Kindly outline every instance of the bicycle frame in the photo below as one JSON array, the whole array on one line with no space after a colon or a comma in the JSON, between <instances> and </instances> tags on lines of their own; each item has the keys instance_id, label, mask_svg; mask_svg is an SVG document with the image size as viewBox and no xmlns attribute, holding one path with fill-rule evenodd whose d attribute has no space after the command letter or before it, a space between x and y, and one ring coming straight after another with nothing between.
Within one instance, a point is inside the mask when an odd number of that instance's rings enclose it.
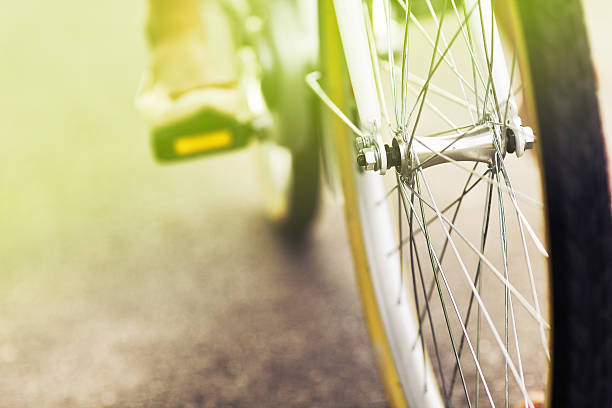
<instances>
[{"instance_id":1,"label":"bicycle frame","mask_svg":"<svg viewBox=\"0 0 612 408\"><path fill-rule=\"evenodd\" d=\"M370 276L377 298L387 300L380 312L383 325L388 330L395 328L401 332L388 336L390 349L395 361L395 369L399 378L405 389L403 395L410 406L444 406L430 364L423 361L422 347L420 345L405 347L395 343L394 339L402 338L411 343L420 342L414 313L407 301L398 305L394 294L401 283L399 279L400 274L394 274L398 277L397 281L377 279L375 275ZM375 137L378 143L383 143L380 134L381 113L371 56L367 45L368 41L361 0L334 0L337 22L344 50L362 128ZM372 202L362 206L361 223L367 223L375 219L376 227L382 231L381 236L395 237L393 225L386 210ZM400 270L400 260L398 254L394 254L387 259L381 259L380 254L389 253L387 249L396 246L395 242L371 242L368 248L380 247L380 251L371 251L367 254L370 263L387 264L389 272ZM382 178L375 174L363 174L358 180L357 190L367 191L369 197L382 197L385 193L385 187ZM374 225L363 225L364 231L368 231ZM370 219L363 216L366 211L370 213ZM392 319L399 323L391 324Z\"/></svg>"}]
</instances>

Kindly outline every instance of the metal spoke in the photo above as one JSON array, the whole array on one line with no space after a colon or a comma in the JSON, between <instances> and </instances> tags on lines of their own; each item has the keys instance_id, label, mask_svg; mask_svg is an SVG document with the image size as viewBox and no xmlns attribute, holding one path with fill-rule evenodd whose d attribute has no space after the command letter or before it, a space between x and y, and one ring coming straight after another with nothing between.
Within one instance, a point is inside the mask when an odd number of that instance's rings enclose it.
<instances>
[{"instance_id":1,"label":"metal spoke","mask_svg":"<svg viewBox=\"0 0 612 408\"><path fill-rule=\"evenodd\" d=\"M510 197L515 208L516 212L524 255L529 277L533 300L535 305L536 311L541 314L540 305L536 288L534 275L530 257L527 247L524 229L523 220L520 215L518 209L518 204L515 197L512 193ZM545 326L541 324L539 326L541 345L548 359L550 360L550 353L546 341ZM513 187L504 162L501 160L501 170L505 181L510 191L514 191ZM496 148L499 152L499 148L496 144Z\"/></svg>"},{"instance_id":2,"label":"metal spoke","mask_svg":"<svg viewBox=\"0 0 612 408\"><path fill-rule=\"evenodd\" d=\"M465 41L467 49L469 53L473 71L474 81L474 88L476 94L477 88L476 74L478 74L478 77L483 85L484 87L484 80L476 59L474 53L471 41L471 37L469 25L469 21L467 25L467 30L463 29L462 30L463 37ZM461 22L461 18L458 11L455 0L451 0L451 3L456 16L459 23ZM465 4L463 4L463 10L465 13Z\"/></svg>"},{"instance_id":3,"label":"metal spoke","mask_svg":"<svg viewBox=\"0 0 612 408\"><path fill-rule=\"evenodd\" d=\"M494 52L494 40L493 42L494 34L494 29L495 31L493 12L491 12L491 53L490 58L487 52L487 42L484 27L485 22L483 20L482 8L480 0L477 3L478 7L482 30L482 38L484 46L484 51L489 77L489 81L488 81L491 86L491 92L493 97L494 103L494 108L496 112L499 119L501 119L501 113L499 109L498 97L495 86L495 82L493 78L492 68ZM503 58L502 54L499 58Z\"/></svg>"},{"instance_id":4,"label":"metal spoke","mask_svg":"<svg viewBox=\"0 0 612 408\"><path fill-rule=\"evenodd\" d=\"M410 13L410 19L415 25L424 37L428 42L434 49L434 51L438 53L449 68L457 77L463 85L467 87L475 95L477 95L476 91L472 87L469 82L465 79L457 69L457 67L449 61L446 56L446 53L438 48L434 40L432 39L413 13ZM398 2L406 11L406 4L402 0L398 0ZM452 45L452 40L450 45L448 46Z\"/></svg>"},{"instance_id":5,"label":"metal spoke","mask_svg":"<svg viewBox=\"0 0 612 408\"><path fill-rule=\"evenodd\" d=\"M481 181L481 179L478 179L463 191L462 191L461 195L443 209L440 212L445 213L456 205L460 205L464 197L478 185ZM428 226L437 221L439 219L435 216L426 221L425 225ZM421 232L418 228L417 230L409 230L413 235L417 235ZM399 246L398 246L388 253L388 257L398 250ZM410 239L410 235L402 239L403 243ZM490 171L488 170L484 172L483 176L487 174ZM468 181L472 176L473 175L468 175ZM394 190L397 186L389 193L390 194Z\"/></svg>"},{"instance_id":6,"label":"metal spoke","mask_svg":"<svg viewBox=\"0 0 612 408\"><path fill-rule=\"evenodd\" d=\"M489 187L487 191L487 195L486 224L483 222L486 226L486 231L483 231L483 234L481 240L481 252L485 253L484 252L486 241L486 232L488 230L488 226L490 218L490 211L492 199L493 191L493 185L489 183ZM481 312L480 303L477 306L477 355L479 358L480 352L481 328ZM475 382L476 405L478 408L479 402L479 379L476 375ZM479 258L477 268L477 274L479 275L482 269L482 262ZM482 292L482 279L479 279L478 284L478 293L481 294ZM490 177L493 178L493 174L491 172Z\"/></svg>"},{"instance_id":7,"label":"metal spoke","mask_svg":"<svg viewBox=\"0 0 612 408\"><path fill-rule=\"evenodd\" d=\"M477 107L471 104L469 101L463 100L455 95L446 90L437 86L432 83L429 84L431 93L435 94L443 98L460 106L465 107L475 113L478 113ZM411 72L408 72L407 81L414 85L422 87L426 82L426 80L415 74ZM389 63L384 60L382 65L384 69L389 70L391 69ZM400 67L394 66L393 69L396 70L400 70Z\"/></svg>"},{"instance_id":8,"label":"metal spoke","mask_svg":"<svg viewBox=\"0 0 612 408\"><path fill-rule=\"evenodd\" d=\"M428 138L445 135L451 133L463 130L468 130L473 128L475 126L472 124L468 125L460 126L458 127L445 130L430 134L420 136L418 137L424 138Z\"/></svg>"},{"instance_id":9,"label":"metal spoke","mask_svg":"<svg viewBox=\"0 0 612 408\"><path fill-rule=\"evenodd\" d=\"M483 254L486 244L489 224L492 199L492 192L493 186L489 185L487 190L483 218L480 249ZM476 272L474 280L474 284L479 286L478 292L480 293L480 286L482 281L480 278L482 263L479 259L477 266ZM474 294L471 293L466 315L465 326L468 327L474 298ZM455 367L451 381L451 395L453 390L456 378L458 368ZM459 355L461 356L465 342L465 336L462 334L459 347ZM478 331L477 346L477 358L479 353L479 324L477 330ZM476 404L478 404L478 390L476 393ZM476 375L476 382L478 383L479 379Z\"/></svg>"},{"instance_id":10,"label":"metal spoke","mask_svg":"<svg viewBox=\"0 0 612 408\"><path fill-rule=\"evenodd\" d=\"M453 352L458 365L459 363L458 356L451 328L447 309L439 279L440 274L442 276L448 290L448 285L440 263L434 251L427 231L427 227L422 224L425 220L424 209L421 203L420 207L421 211L421 221L417 215L416 219L419 226L423 231L424 236L427 242L428 251L436 285L448 332ZM471 406L464 375L462 370L460 370L460 374L466 398L469 406ZM403 185L399 185L404 198L404 206L406 203L406 192L403 187ZM417 213L412 202L408 202L413 213L417 214ZM455 302L450 292L452 304ZM424 278L421 275L422 283ZM432 333L434 332L432 326ZM417 187L418 185L418 178L417 181Z\"/></svg>"},{"instance_id":11,"label":"metal spoke","mask_svg":"<svg viewBox=\"0 0 612 408\"><path fill-rule=\"evenodd\" d=\"M422 110L423 106L423 102L427 95L428 88L431 81L433 75L437 70L441 63L444 57L448 51L450 46L454 43L461 29L471 14L475 9L473 6L470 14L468 14L459 30L455 33L450 42L448 47L445 49L443 54L435 65L433 65L435 58L435 51L432 57L432 59L427 79L425 84L422 89L420 96L421 102L418 115L413 128L410 139L408 143L408 147L410 148L413 139L416 131ZM440 27L438 33L436 37L436 46L439 40ZM411 116L419 100L417 96L417 100L411 112ZM445 2L449 0L445 0Z\"/></svg>"},{"instance_id":12,"label":"metal spoke","mask_svg":"<svg viewBox=\"0 0 612 408\"><path fill-rule=\"evenodd\" d=\"M467 180L464 187L463 192L460 197L460 199L455 209L452 220L453 224L455 222L459 212L461 206L462 200L465 196L467 192L467 187L471 179L471 174ZM448 245L448 239L446 239L440 254L440 262L442 263L444 259ZM431 296L433 291L434 283L432 280L429 291L427 292L427 296ZM422 322L423 316L419 315L420 322L421 320ZM477 167L478 163L475 163L474 169ZM427 222L425 225L428 226ZM452 228L451 231L452 234Z\"/></svg>"},{"instance_id":13,"label":"metal spoke","mask_svg":"<svg viewBox=\"0 0 612 408\"><path fill-rule=\"evenodd\" d=\"M516 323L514 311L510 294L506 287L504 291L505 319L505 334L506 348L508 348L509 336L508 317L508 313L510 313L513 329L514 339L517 356L517 361L519 370L519 374L524 386L524 376L516 327ZM500 217L500 232L504 265L504 272L506 279L510 280L508 271L507 258L507 253L506 226L504 209L503 196L500 190L498 188L498 198ZM499 181L500 164L503 160L499 154L497 153L495 167L496 167L495 178ZM505 378L506 382L505 386L506 404L506 408L508 407L509 401L509 394L507 374L507 363L506 361L505 374ZM527 407L527 400L525 399L525 404Z\"/></svg>"},{"instance_id":14,"label":"metal spoke","mask_svg":"<svg viewBox=\"0 0 612 408\"><path fill-rule=\"evenodd\" d=\"M438 367L440 373L442 389L444 399L447 406L449 405L449 395L446 391L445 382L436 334L433 324L433 320L430 307L430 301L426 297L425 302L426 311L429 318L429 324L432 335L432 341L434 346L434 350ZM419 307L418 294L416 286L416 281L414 264L415 258L417 264L421 285L424 291L424 280L422 268L415 241L416 240L412 239L410 241L411 269L413 284L414 298L417 309L417 313L419 313ZM424 346L425 348L422 335L422 322L419 322L419 331L417 339L421 338L421 346L424 353ZM411 230L415 214L412 210L409 217L409 227ZM403 207L407 216L407 207L404 202L405 198L401 193L401 189L398 189L403 203ZM411 202L414 203L414 193L411 197ZM398 183L402 182L400 177L398 177ZM412 204L409 208L413 208ZM425 359L424 360L424 364L426 364Z\"/></svg>"},{"instance_id":15,"label":"metal spoke","mask_svg":"<svg viewBox=\"0 0 612 408\"><path fill-rule=\"evenodd\" d=\"M410 138L408 145L409 150L417 127L424 105L425 100L427 96L428 85L435 71L433 70L435 62L436 52L438 49L438 45L440 38L442 25L439 23L436 35L433 54L432 54L429 68L427 81L423 88L422 87L421 92L417 98L417 104L420 96L422 96L420 106ZM448 46L444 53L448 52L449 49ZM446 8L446 2L449 0L445 0L444 4ZM444 18L444 14L442 14L442 21ZM411 112L410 117L414 109L414 108Z\"/></svg>"},{"instance_id":16,"label":"metal spoke","mask_svg":"<svg viewBox=\"0 0 612 408\"><path fill-rule=\"evenodd\" d=\"M408 186L415 194L420 201L437 213L441 221L441 225L445 224L454 230L457 234L468 246L489 268L502 284L507 285L510 291L520 302L524 307L532 316L536 320L544 324L548 329L550 326L542 316L536 312L533 308L514 286L509 283L492 263L489 259L485 257L463 233L444 215L439 210L436 206L426 200L415 190ZM446 228L442 227L444 231L447 232ZM451 240L451 246L454 246Z\"/></svg>"},{"instance_id":17,"label":"metal spoke","mask_svg":"<svg viewBox=\"0 0 612 408\"><path fill-rule=\"evenodd\" d=\"M512 97L512 88L517 59L517 55L516 50L513 55L512 66L510 76L510 85L508 90L508 94L505 103L505 110L502 123L503 123L504 129L503 135L504 133L505 135L505 129L507 122L508 118L507 117L510 104L510 101Z\"/></svg>"},{"instance_id":18,"label":"metal spoke","mask_svg":"<svg viewBox=\"0 0 612 408\"><path fill-rule=\"evenodd\" d=\"M467 187L471 178L471 174L467 180L462 193L458 200L459 200L452 218L452 222L454 223L459 213L462 201L468 191ZM442 263L444 259L448 245L449 241L446 239L442 248L440 256L440 262ZM429 289L427 293L428 298L432 297L435 282L432 279ZM427 226L433 221L437 220L437 216L435 219L430 219L425 225ZM419 321L422 322L424 316L419 314ZM415 235L420 231L418 230L412 235ZM478 181L472 185L473 186L478 183ZM475 169L478 163L476 162ZM451 227L451 234L453 230Z\"/></svg>"},{"instance_id":19,"label":"metal spoke","mask_svg":"<svg viewBox=\"0 0 612 408\"><path fill-rule=\"evenodd\" d=\"M548 254L544 246L518 206L518 204L515 200L511 200L519 216L527 229L530 236L536 245L541 254L548 258ZM499 187L505 192L510 195L514 194L516 196L520 195L525 200L534 203L540 206L544 206L542 203L516 190L510 190L506 185L501 185L495 181L491 180L484 180L487 182ZM435 154L443 158L454 165L469 173L475 173L469 169L466 168L453 159L443 153L436 151L427 145L419 137L416 141ZM481 176L477 175L480 179L484 179Z\"/></svg>"},{"instance_id":20,"label":"metal spoke","mask_svg":"<svg viewBox=\"0 0 612 408\"><path fill-rule=\"evenodd\" d=\"M305 79L308 85L328 108L339 118L357 135L363 137L362 131L354 124L352 122L331 99L322 88L318 82L321 76L320 72L315 71L306 75Z\"/></svg>"},{"instance_id":21,"label":"metal spoke","mask_svg":"<svg viewBox=\"0 0 612 408\"><path fill-rule=\"evenodd\" d=\"M425 103L435 114L450 126L453 128L457 128L458 126L454 124L454 122L438 108L431 102L428 100L426 100ZM408 88L413 94L418 96L420 92L415 91L413 87L409 86L407 86L407 90Z\"/></svg>"},{"instance_id":22,"label":"metal spoke","mask_svg":"<svg viewBox=\"0 0 612 408\"><path fill-rule=\"evenodd\" d=\"M501 190L497 187L497 193L499 217L500 240L502 257L503 261L504 277L509 281L507 253L506 230L503 197ZM508 322L509 304L509 292L507 287L504 287L504 344L507 350L509 349L508 345L509 341L509 326ZM508 357L506 357L504 368L504 374L505 408L508 408L509 402L508 362ZM499 186L499 169L498 164L500 160L499 156L496 153L494 163L495 168L494 175ZM521 369L521 380L522 378L522 367Z\"/></svg>"},{"instance_id":23,"label":"metal spoke","mask_svg":"<svg viewBox=\"0 0 612 408\"><path fill-rule=\"evenodd\" d=\"M391 13L390 0L383 0L384 7L385 17L387 24L387 57L389 62L393 67L394 63L394 57L392 48L391 43ZM397 108L397 96L395 74L393 70L389 70L390 76L395 117L396 121L396 126L400 124Z\"/></svg>"},{"instance_id":24,"label":"metal spoke","mask_svg":"<svg viewBox=\"0 0 612 408\"><path fill-rule=\"evenodd\" d=\"M478 112L478 107L479 97L478 92L477 73L480 80L484 85L484 81L477 62L473 54L472 39L471 31L470 26L468 20L467 27L467 38L466 43L468 46L468 50L472 51L471 52L472 72L472 77L474 85L475 102L476 106L476 112ZM462 6L463 15L465 16L467 13L465 3L463 1ZM456 13L458 21L461 21L456 9L454 0L451 0ZM476 402L478 406L478 397Z\"/></svg>"},{"instance_id":25,"label":"metal spoke","mask_svg":"<svg viewBox=\"0 0 612 408\"><path fill-rule=\"evenodd\" d=\"M383 198L376 202L376 204L377 206L382 204L383 203L392 195L394 191L398 189L398 184L395 184L385 195Z\"/></svg>"},{"instance_id":26,"label":"metal spoke","mask_svg":"<svg viewBox=\"0 0 612 408\"><path fill-rule=\"evenodd\" d=\"M382 116L390 129L392 126L389 118L389 114L387 108L385 96L383 90L380 69L379 59L377 55L375 41L371 21L369 17L368 8L367 4L364 4L364 20L366 28L366 32L368 39L370 54L370 59L371 57L378 95L381 106Z\"/></svg>"},{"instance_id":27,"label":"metal spoke","mask_svg":"<svg viewBox=\"0 0 612 408\"><path fill-rule=\"evenodd\" d=\"M401 301L401 295L403 292L403 280L404 276L403 269L403 255L402 232L403 221L402 212L402 202L400 189L398 187L397 191L398 221L399 227L398 231L399 247L400 269L400 281L398 299L398 305ZM396 180L398 186L400 182L399 174L396 173Z\"/></svg>"},{"instance_id":28,"label":"metal spoke","mask_svg":"<svg viewBox=\"0 0 612 408\"><path fill-rule=\"evenodd\" d=\"M420 310L417 287L415 269L415 256L419 257L414 244L414 239L411 239L409 243L410 249L410 260L411 274L413 287L414 299L417 311L417 314L420 314ZM441 362L437 345L437 341L435 337L435 333L432 329L432 335L435 353L440 372L442 372L441 367ZM418 328L417 342L420 338L421 350L425 356L425 344L422 333L422 325L419 321ZM444 381L442 378L443 397L447 403L447 396ZM414 215L411 211L409 219L409 229L412 229ZM428 311L430 327L432 327L431 313L429 311L429 304L426 299L426 307ZM426 359L423 359L423 371L426 376L427 372ZM417 260L420 273L422 276L422 271L420 265L420 261L418 258ZM411 196L411 201L414 202L414 195ZM416 343L412 348L416 347ZM428 382L424 381L425 385ZM399 196L401 197L401 191Z\"/></svg>"},{"instance_id":29,"label":"metal spoke","mask_svg":"<svg viewBox=\"0 0 612 408\"><path fill-rule=\"evenodd\" d=\"M473 173L470 169L463 166L457 161L448 156L443 153L436 151L423 142L423 138L416 138L416 141L436 155L437 155L444 159L448 162L468 173ZM514 194L524 199L524 200L540 207L543 207L543 205L540 201L536 200L528 195L514 189ZM543 251L543 255L548 256L546 251L541 243L535 234L533 237L539 250ZM497 181L484 179L485 182L492 184L496 187L500 184L496 182ZM510 189L504 185L501 185L501 189L508 194L512 194L511 193ZM484 178L477 174L474 175L482 180ZM521 217L524 219L524 216Z\"/></svg>"},{"instance_id":30,"label":"metal spoke","mask_svg":"<svg viewBox=\"0 0 612 408\"><path fill-rule=\"evenodd\" d=\"M536 289L534 276L524 234L523 221L517 210L517 216L523 249L531 286L532 294L536 309L540 314L540 307ZM516 65L516 53L515 51L513 58L508 95L506 101L506 111L504 115L504 127L506 123L508 106L510 105L510 101ZM546 341L546 336L544 327L540 323L539 327L540 335L540 341L547 357L550 359L550 355ZM503 160L500 160L500 164L502 173L507 186L513 192L513 190L508 173ZM514 206L518 208L514 194L511 192L510 196ZM498 156L500 152L499 144L495 144Z\"/></svg>"},{"instance_id":31,"label":"metal spoke","mask_svg":"<svg viewBox=\"0 0 612 408\"><path fill-rule=\"evenodd\" d=\"M430 0L426 0L426 3L429 10L432 18L436 25L441 25L437 18ZM454 70L457 70L457 66L452 52L450 49L448 55L451 62ZM465 89L463 82L459 79L459 84L462 91L463 96L466 102L468 101L467 95ZM443 32L441 36L444 46L449 47ZM477 122L471 111L468 108L468 112L473 122ZM442 11L444 14L446 7L446 3L445 7Z\"/></svg>"},{"instance_id":32,"label":"metal spoke","mask_svg":"<svg viewBox=\"0 0 612 408\"><path fill-rule=\"evenodd\" d=\"M401 121L399 125L402 127L405 125L406 121L407 90L408 57L409 51L409 17L411 13L411 3L409 3L407 8L405 12L405 22L403 43L402 58L401 85L402 90L401 101Z\"/></svg>"},{"instance_id":33,"label":"metal spoke","mask_svg":"<svg viewBox=\"0 0 612 408\"><path fill-rule=\"evenodd\" d=\"M528 395L523 383L520 383L516 369L509 356L507 348L504 347L498 333L486 308L485 308L481 298L476 289L472 283L464 263L448 231L443 224L442 228L449 241L464 274L477 300L481 306L485 317L496 340L500 349L508 361L509 366L516 381L524 395ZM435 200L425 177L423 180L429 196L432 201L433 209L441 219L443 216L439 211L435 202ZM456 311L463 330L467 338L468 345L473 353L474 353L472 345L462 320L461 320L458 309ZM419 194L415 192L415 195L420 198L420 202L423 203L423 199L419 197ZM504 281L510 289L511 286L507 280ZM421 171L419 173L423 178L423 172ZM483 257L483 261L488 262L487 259ZM477 360L476 365L479 369L479 364ZM452 293L449 293L452 297Z\"/></svg>"},{"instance_id":34,"label":"metal spoke","mask_svg":"<svg viewBox=\"0 0 612 408\"><path fill-rule=\"evenodd\" d=\"M463 332L467 334L466 330L461 317L453 294L447 281L445 273L428 237L425 226L417 219L418 223L421 228L428 244L428 250L432 264L432 268L434 271L434 276L441 301L442 299L442 294L439 281L439 276L442 278L449 296L454 310L457 316ZM468 336L468 343L478 371L483 383L492 406L495 406L479 362L476 357L472 346ZM453 351L455 355L455 359L459 365L459 370L467 400L469 404L469 396L466 388L464 376L460 364L454 340L451 340ZM419 199L421 209L421 214L423 221L425 222L423 204L423 200ZM404 185L412 190L418 199L419 195L414 189L408 185ZM448 329L452 339L452 335L449 328L448 318L446 318ZM415 211L414 207L411 205L412 211ZM422 178L422 170L420 174ZM418 182L418 177L416 179Z\"/></svg>"}]
</instances>

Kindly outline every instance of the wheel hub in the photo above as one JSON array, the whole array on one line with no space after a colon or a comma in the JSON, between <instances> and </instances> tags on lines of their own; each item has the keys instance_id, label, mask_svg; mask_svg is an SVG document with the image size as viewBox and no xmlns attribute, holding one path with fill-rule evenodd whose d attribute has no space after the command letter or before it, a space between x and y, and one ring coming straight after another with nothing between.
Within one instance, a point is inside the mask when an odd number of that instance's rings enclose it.
<instances>
[{"instance_id":1,"label":"wheel hub","mask_svg":"<svg viewBox=\"0 0 612 408\"><path fill-rule=\"evenodd\" d=\"M411 140L405 140L404 135L397 133L390 145L384 143L384 152L373 137L358 137L355 144L357 152L357 164L365 171L379 171L382 175L387 170L393 168L404 177L411 177L415 170L449 162L462 161L482 162L491 164L498 149L504 157L507 153L515 154L519 157L523 155L525 150L533 148L534 142L534 137L532 129L522 125L518 116L513 120L508 120L505 126L495 125L490 122L475 125L463 132L457 132L453 134L431 137L424 137L416 136ZM502 133L506 134L504 138L499 137Z\"/></svg>"}]
</instances>

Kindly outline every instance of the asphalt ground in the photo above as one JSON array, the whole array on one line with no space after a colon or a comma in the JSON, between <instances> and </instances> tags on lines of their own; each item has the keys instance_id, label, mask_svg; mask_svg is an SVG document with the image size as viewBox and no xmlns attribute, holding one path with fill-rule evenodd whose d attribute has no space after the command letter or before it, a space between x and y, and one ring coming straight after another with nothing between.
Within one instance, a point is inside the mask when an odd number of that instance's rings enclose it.
<instances>
[{"instance_id":1,"label":"asphalt ground","mask_svg":"<svg viewBox=\"0 0 612 408\"><path fill-rule=\"evenodd\" d=\"M146 60L142 35L144 3L114 0L93 4L69 0L52 2L4 2L0 16L0 73L0 131L3 143L0 154L0 223L2 230L0 285L0 407L382 407L386 405L365 331L354 279L341 208L326 194L309 245L297 251L284 244L264 218L250 150L174 167L159 167L150 158L145 127L131 105ZM602 0L585 3L595 61L599 71L601 108L606 128L612 131L612 65L608 23L612 7Z\"/></svg>"}]
</instances>

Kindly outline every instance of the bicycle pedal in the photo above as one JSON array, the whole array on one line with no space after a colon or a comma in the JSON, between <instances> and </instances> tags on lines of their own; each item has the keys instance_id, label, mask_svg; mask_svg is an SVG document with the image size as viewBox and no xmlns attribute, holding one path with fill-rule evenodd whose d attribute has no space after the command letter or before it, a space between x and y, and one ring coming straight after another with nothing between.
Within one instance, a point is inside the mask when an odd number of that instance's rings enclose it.
<instances>
[{"instance_id":1,"label":"bicycle pedal","mask_svg":"<svg viewBox=\"0 0 612 408\"><path fill-rule=\"evenodd\" d=\"M253 134L253 130L250 125L237 122L234 118L211 110L205 110L183 119L159 126L151 131L151 140L154 156L158 161L166 163L213 155L238 149L247 145Z\"/></svg>"}]
</instances>

